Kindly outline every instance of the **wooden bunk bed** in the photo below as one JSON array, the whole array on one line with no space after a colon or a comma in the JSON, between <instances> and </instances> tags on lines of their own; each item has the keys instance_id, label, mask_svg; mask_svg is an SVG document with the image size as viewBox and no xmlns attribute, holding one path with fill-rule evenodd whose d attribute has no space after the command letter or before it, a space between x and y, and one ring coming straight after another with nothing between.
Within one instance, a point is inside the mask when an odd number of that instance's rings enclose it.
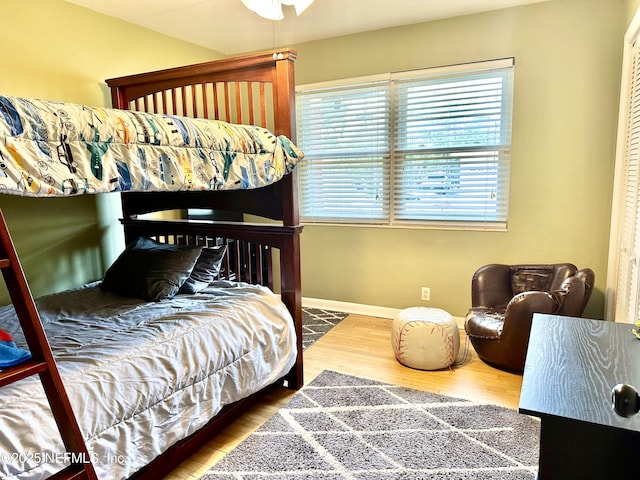
<instances>
[{"instance_id":1,"label":"wooden bunk bed","mask_svg":"<svg viewBox=\"0 0 640 480\"><path fill-rule=\"evenodd\" d=\"M300 259L300 226L297 205L297 183L295 170L276 182L255 189L145 192L129 191L121 193L123 216L122 221L127 245L140 237L152 239L160 243L207 248L225 246L226 253L216 277L217 281L232 280L234 285L262 285L278 292L290 316L295 337L295 351L292 366L276 383L295 389L300 388L303 382ZM216 119L236 124L258 125L295 141L294 73L295 51L284 50L227 59L107 80L114 108L177 116ZM138 479L159 479L223 427L243 413L254 397L274 384L271 383L248 396L225 406L204 426L177 441L130 477ZM253 223L241 222L198 221L182 218L167 220L154 214L171 210L169 217L184 217L183 213L191 209L236 212L243 216L257 216Z\"/></svg>"},{"instance_id":2,"label":"wooden bunk bed","mask_svg":"<svg viewBox=\"0 0 640 480\"><path fill-rule=\"evenodd\" d=\"M280 293L283 301L293 316L297 330L301 332L300 234L302 229L299 220L296 173L292 172L277 183L257 189L220 191L182 192L131 192L122 194L125 240L129 241L137 235L153 233L192 235L191 241L198 241L198 234L238 240L235 252L238 259L240 246L250 250L250 245L274 248L280 250ZM260 125L295 141L295 51L287 49L276 52L266 52L106 80L112 92L112 103L115 108L215 119L238 124ZM253 215L281 222L281 225L257 224L240 226L236 223L147 222L135 220L138 215L161 211L190 208L240 212L244 215ZM302 358L302 340L299 334L297 365L287 380L292 388L301 388L303 381ZM273 278L271 273L260 282L273 290ZM267 259L271 271L270 255ZM248 268L244 274L252 275Z\"/></svg>"}]
</instances>

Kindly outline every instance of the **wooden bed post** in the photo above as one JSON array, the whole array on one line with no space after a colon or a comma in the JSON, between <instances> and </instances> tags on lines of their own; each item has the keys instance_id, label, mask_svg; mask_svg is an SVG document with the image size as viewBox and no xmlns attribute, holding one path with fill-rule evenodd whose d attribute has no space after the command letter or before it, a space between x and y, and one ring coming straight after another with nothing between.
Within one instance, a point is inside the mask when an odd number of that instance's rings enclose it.
<instances>
[{"instance_id":1,"label":"wooden bed post","mask_svg":"<svg viewBox=\"0 0 640 480\"><path fill-rule=\"evenodd\" d=\"M274 52L276 73L275 75L278 87L274 89L274 117L275 131L279 134L284 135L296 142L295 80L295 72L294 65L297 55L296 51ZM300 234L298 229L294 235L287 239L287 247L281 251L281 298L292 314L298 332L302 332L301 277L300 254ZM283 225L288 226L299 226L299 221L297 169L281 180ZM287 378L288 388L300 389L303 383L302 338L298 335L297 341L298 353L298 360Z\"/></svg>"},{"instance_id":2,"label":"wooden bed post","mask_svg":"<svg viewBox=\"0 0 640 480\"><path fill-rule=\"evenodd\" d=\"M287 252L300 252L300 236L299 231L286 240L286 248L282 248L280 264L281 274L281 297L283 302L292 314L293 319L295 326L297 332L302 332L302 317L301 284L300 255L286 255ZM302 387L304 383L303 373L302 350L303 348L301 335L297 335L297 350L298 360L286 378L288 388L294 389L298 389Z\"/></svg>"},{"instance_id":3,"label":"wooden bed post","mask_svg":"<svg viewBox=\"0 0 640 480\"><path fill-rule=\"evenodd\" d=\"M295 82L295 74L294 65L297 55L295 51L289 50L285 52L274 53L277 59L275 63L275 76L278 87L274 89L274 126L276 134L288 136L295 144L296 140ZM283 224L287 226L299 226L299 211L297 201L297 171L295 170L282 181L282 198Z\"/></svg>"},{"instance_id":4,"label":"wooden bed post","mask_svg":"<svg viewBox=\"0 0 640 480\"><path fill-rule=\"evenodd\" d=\"M275 76L278 86L274 91L275 116L274 121L274 127L276 134L285 135L295 143L296 139L295 92L295 84L294 63L296 59L296 51L289 50L285 52L273 53L277 56L282 54L282 58L277 58L275 64L276 72Z\"/></svg>"}]
</instances>

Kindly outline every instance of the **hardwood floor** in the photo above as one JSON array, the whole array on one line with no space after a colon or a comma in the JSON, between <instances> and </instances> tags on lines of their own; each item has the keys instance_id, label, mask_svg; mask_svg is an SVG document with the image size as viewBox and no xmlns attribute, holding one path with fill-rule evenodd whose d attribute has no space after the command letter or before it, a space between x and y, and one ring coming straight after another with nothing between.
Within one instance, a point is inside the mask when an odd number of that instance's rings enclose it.
<instances>
[{"instance_id":1,"label":"hardwood floor","mask_svg":"<svg viewBox=\"0 0 640 480\"><path fill-rule=\"evenodd\" d=\"M416 389L490 403L516 409L518 404L522 377L495 369L483 363L477 356L469 343L467 360L463 365L450 369L435 371L422 371L405 367L395 360L391 346L391 320L351 314L304 352L305 384L310 383L322 370L332 370ZM277 410L291 399L295 392L279 387L266 395L258 404L230 426L213 438L203 447L164 478L168 480L197 480L216 462L274 414ZM461 349L465 342L464 332L461 332Z\"/></svg>"}]
</instances>

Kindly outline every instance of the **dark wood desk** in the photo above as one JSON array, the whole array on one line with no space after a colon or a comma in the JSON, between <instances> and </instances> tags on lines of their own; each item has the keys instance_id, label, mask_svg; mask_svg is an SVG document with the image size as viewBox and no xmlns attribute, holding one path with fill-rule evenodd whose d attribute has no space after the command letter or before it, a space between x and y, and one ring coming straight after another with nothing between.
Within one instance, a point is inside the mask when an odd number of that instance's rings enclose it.
<instances>
[{"instance_id":1,"label":"dark wood desk","mask_svg":"<svg viewBox=\"0 0 640 480\"><path fill-rule=\"evenodd\" d=\"M634 325L552 315L534 314L522 384L519 407L521 413L539 417L541 421L540 454L538 480L559 480L605 480L623 478L640 478L640 413L625 419L614 412L611 405L611 390L617 383L627 383L640 390L640 341L630 333Z\"/></svg>"}]
</instances>

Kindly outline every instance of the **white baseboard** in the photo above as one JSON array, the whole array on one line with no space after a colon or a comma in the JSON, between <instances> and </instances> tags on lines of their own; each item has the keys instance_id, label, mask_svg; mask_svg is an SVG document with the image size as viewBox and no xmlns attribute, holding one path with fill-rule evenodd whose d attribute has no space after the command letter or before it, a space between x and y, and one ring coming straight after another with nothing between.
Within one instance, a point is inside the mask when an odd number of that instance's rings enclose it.
<instances>
[{"instance_id":1,"label":"white baseboard","mask_svg":"<svg viewBox=\"0 0 640 480\"><path fill-rule=\"evenodd\" d=\"M319 299L307 297L302 297L302 305L306 307L324 309L371 316L391 319L401 310L392 308L345 302L331 300Z\"/></svg>"},{"instance_id":2,"label":"white baseboard","mask_svg":"<svg viewBox=\"0 0 640 480\"><path fill-rule=\"evenodd\" d=\"M392 319L401 309L346 302L306 297L302 297L302 305L306 307L339 311L376 317ZM464 328L464 318L453 316L460 328Z\"/></svg>"}]
</instances>

